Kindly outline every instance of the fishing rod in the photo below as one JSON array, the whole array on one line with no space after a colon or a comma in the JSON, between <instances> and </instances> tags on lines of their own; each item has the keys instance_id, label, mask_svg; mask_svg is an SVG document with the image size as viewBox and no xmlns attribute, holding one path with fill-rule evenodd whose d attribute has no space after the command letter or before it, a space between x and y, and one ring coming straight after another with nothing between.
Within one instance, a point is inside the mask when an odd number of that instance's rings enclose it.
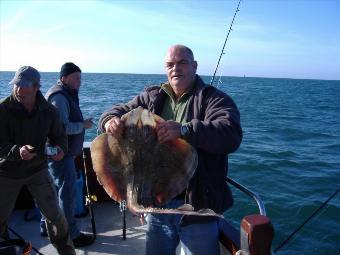
<instances>
[{"instance_id":1,"label":"fishing rod","mask_svg":"<svg viewBox=\"0 0 340 255\"><path fill-rule=\"evenodd\" d=\"M319 213L321 209L325 207L330 200L339 192L340 188L337 188L326 201L323 202L310 216L297 228L279 245L275 248L274 253L278 251L291 240L292 237L308 222Z\"/></svg>"},{"instance_id":2,"label":"fishing rod","mask_svg":"<svg viewBox=\"0 0 340 255\"><path fill-rule=\"evenodd\" d=\"M223 54L225 54L224 50L228 39L229 37L230 31L231 33L232 28L236 15L239 11L239 7L242 0L239 0L238 4L233 17L231 24L224 42L224 45L223 45L221 53L219 57L217 65L214 72L213 76L211 80L210 85L213 85L216 74L217 71Z\"/></svg>"},{"instance_id":3,"label":"fishing rod","mask_svg":"<svg viewBox=\"0 0 340 255\"><path fill-rule=\"evenodd\" d=\"M123 216L122 235L124 241L125 239L126 241L126 211L127 207L126 200L124 200L119 203L120 211L122 212Z\"/></svg>"},{"instance_id":4,"label":"fishing rod","mask_svg":"<svg viewBox=\"0 0 340 255\"><path fill-rule=\"evenodd\" d=\"M86 196L86 205L88 206L91 219L91 223L93 235L93 238L95 241L96 237L96 227L94 215L94 211L92 205L93 202L97 201L97 197L95 195L91 195L89 187L88 178L87 159L86 153L84 149L83 150L83 161L84 165L85 181L86 191L87 195Z\"/></svg>"}]
</instances>

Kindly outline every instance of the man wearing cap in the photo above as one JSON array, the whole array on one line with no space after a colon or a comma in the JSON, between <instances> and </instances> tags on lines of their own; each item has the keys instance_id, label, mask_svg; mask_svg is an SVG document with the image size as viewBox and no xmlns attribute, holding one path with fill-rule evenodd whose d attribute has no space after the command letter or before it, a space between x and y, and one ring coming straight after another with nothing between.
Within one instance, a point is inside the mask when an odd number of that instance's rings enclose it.
<instances>
[{"instance_id":1,"label":"man wearing cap","mask_svg":"<svg viewBox=\"0 0 340 255\"><path fill-rule=\"evenodd\" d=\"M79 106L79 100L78 93L81 83L81 71L79 67L73 63L68 62L61 66L60 78L55 85L48 90L45 96L48 101L56 107L60 114L63 123L66 129L66 133L68 137L68 151L61 161L48 160L49 170L56 185L58 190L59 200L60 206L63 210L70 228L70 235L76 248L89 245L94 241L92 237L81 232L80 231L77 225L74 212L76 203L76 171L74 159L77 155L81 154L83 145L85 129L91 128L93 124L91 119L84 120L82 113ZM44 225L42 225L41 234L44 235Z\"/></svg>"},{"instance_id":2,"label":"man wearing cap","mask_svg":"<svg viewBox=\"0 0 340 255\"><path fill-rule=\"evenodd\" d=\"M67 151L67 136L60 120L59 115L55 108L47 102L40 91L40 75L38 71L32 67L28 66L23 66L18 70L10 83L13 87L12 94L0 102L0 210L0 235L4 234L6 230L6 223L15 205L16 199L23 185L26 185L46 219L47 231L51 242L58 251L59 254L68 255L74 255L75 251L69 234L67 222L63 213L58 204L58 200L53 182L47 169L47 157L45 154L45 147L46 143L57 150L57 154L50 157L54 160L59 162Z\"/></svg>"}]
</instances>

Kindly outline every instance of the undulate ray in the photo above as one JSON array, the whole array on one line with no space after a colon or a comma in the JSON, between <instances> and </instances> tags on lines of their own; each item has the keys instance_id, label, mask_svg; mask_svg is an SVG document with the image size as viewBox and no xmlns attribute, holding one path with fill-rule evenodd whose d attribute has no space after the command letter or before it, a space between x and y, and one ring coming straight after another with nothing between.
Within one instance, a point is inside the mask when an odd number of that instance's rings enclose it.
<instances>
[{"instance_id":1,"label":"undulate ray","mask_svg":"<svg viewBox=\"0 0 340 255\"><path fill-rule=\"evenodd\" d=\"M163 213L208 216L221 216L208 209L196 211L188 204L176 209L165 209L159 208L163 205L185 190L196 169L198 160L196 150L184 140L179 138L173 141L160 144L157 139L156 130L156 122L165 121L161 118L145 109L139 107L122 116L121 118L125 125L122 137L118 140L112 136L105 133L100 135L94 139L91 145L91 155L93 163L93 168L97 175L97 179L103 186L108 195L113 199L118 202L126 199L129 210L135 213Z\"/></svg>"}]
</instances>

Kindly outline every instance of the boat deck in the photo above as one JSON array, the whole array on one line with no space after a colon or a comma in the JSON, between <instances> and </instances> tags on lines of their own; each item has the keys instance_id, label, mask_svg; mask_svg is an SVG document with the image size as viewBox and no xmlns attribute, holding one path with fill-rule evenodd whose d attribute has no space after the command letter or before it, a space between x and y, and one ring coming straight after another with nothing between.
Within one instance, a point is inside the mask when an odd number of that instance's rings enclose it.
<instances>
[{"instance_id":1,"label":"boat deck","mask_svg":"<svg viewBox=\"0 0 340 255\"><path fill-rule=\"evenodd\" d=\"M86 254L92 255L97 254L105 255L106 254L121 254L119 255L132 254L136 255L140 254L144 254L145 240L145 234L146 226L141 224L138 217L134 216L128 211L126 213L126 224L127 228L126 233L126 240L123 240L122 235L122 223L123 225L122 215L119 209L119 206L110 201L102 202L93 204L97 234L97 238L93 244L89 246L77 249L77 255ZM18 233L25 239L31 242L33 246L45 255L53 255L58 253L46 237L40 237L40 230L38 220L26 221L24 219L25 210L15 210L13 213L9 222L9 227ZM83 231L92 234L91 219L89 215L82 218L78 218L78 225L82 232ZM10 232L11 238L16 238L14 234ZM33 250L31 254L36 254Z\"/></svg>"},{"instance_id":2,"label":"boat deck","mask_svg":"<svg viewBox=\"0 0 340 255\"><path fill-rule=\"evenodd\" d=\"M141 255L145 254L145 241L146 225L142 225L138 217L133 215L127 209L126 214L126 240L123 240L122 228L123 224L123 217L118 205L111 201L104 201L93 204L97 235L95 242L89 246L76 249L76 255L83 255ZM54 255L58 253L49 241L47 237L40 237L40 221L36 219L29 221L24 221L24 215L26 210L14 210L9 221L9 227L27 241L31 242L32 246L44 255ZM85 217L77 218L78 226L82 232L92 234L91 219L90 214ZM179 244L176 251L176 255L185 255ZM220 249L221 254L230 255L221 244ZM9 231L11 238L18 238L16 235ZM37 254L32 248L31 254Z\"/></svg>"}]
</instances>

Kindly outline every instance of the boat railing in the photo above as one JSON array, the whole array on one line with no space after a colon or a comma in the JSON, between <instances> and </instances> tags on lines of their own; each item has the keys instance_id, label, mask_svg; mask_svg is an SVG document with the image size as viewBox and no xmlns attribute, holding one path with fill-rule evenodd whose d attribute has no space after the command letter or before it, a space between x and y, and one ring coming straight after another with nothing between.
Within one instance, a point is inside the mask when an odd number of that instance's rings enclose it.
<instances>
[{"instance_id":1,"label":"boat railing","mask_svg":"<svg viewBox=\"0 0 340 255\"><path fill-rule=\"evenodd\" d=\"M261 215L266 216L266 212L264 204L262 200L258 194L254 192L237 182L231 178L230 177L226 177L225 179L227 183L229 183L241 191L255 200L257 204L260 214Z\"/></svg>"},{"instance_id":2,"label":"boat railing","mask_svg":"<svg viewBox=\"0 0 340 255\"><path fill-rule=\"evenodd\" d=\"M248 215L243 218L241 222L240 229L240 243L235 242L237 247L239 243L239 249L237 253L231 253L234 254L262 254L269 254L273 255L274 254L271 248L271 245L274 234L274 230L269 218L266 216L266 212L264 204L262 200L258 194L252 191L248 188L242 185L229 177L225 177L225 181L230 184L256 201L259 211L260 215ZM228 243L226 243L225 247L228 247ZM229 247L233 247L230 244Z\"/></svg>"}]
</instances>

